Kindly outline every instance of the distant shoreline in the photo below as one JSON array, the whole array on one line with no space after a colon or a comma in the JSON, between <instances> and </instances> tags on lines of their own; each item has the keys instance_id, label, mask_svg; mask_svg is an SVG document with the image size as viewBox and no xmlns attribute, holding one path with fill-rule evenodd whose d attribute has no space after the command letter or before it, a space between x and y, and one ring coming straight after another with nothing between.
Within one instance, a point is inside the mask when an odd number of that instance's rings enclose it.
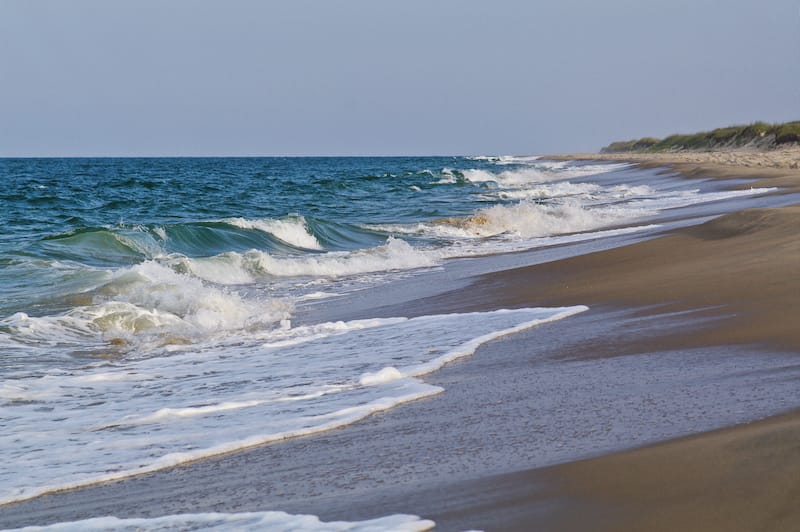
<instances>
[{"instance_id":1,"label":"distant shoreline","mask_svg":"<svg viewBox=\"0 0 800 532\"><path fill-rule=\"evenodd\" d=\"M604 153L668 153L685 150L757 149L762 150L788 148L800 144L800 120L782 123L772 124L761 122L717 128L713 130L687 134L674 134L662 139L648 137L632 140L613 142L600 151Z\"/></svg>"},{"instance_id":2,"label":"distant shoreline","mask_svg":"<svg viewBox=\"0 0 800 532\"><path fill-rule=\"evenodd\" d=\"M720 176L738 177L743 169L759 168L766 169L788 169L795 170L800 168L800 145L770 150L736 149L723 149L698 151L692 150L652 153L631 152L608 153L573 153L544 155L543 158L557 160L585 160L633 162L647 165L651 167L662 166L687 165L717 165L725 168L722 172L717 169L715 177ZM677 169L683 173L685 169L691 175L691 167Z\"/></svg>"}]
</instances>

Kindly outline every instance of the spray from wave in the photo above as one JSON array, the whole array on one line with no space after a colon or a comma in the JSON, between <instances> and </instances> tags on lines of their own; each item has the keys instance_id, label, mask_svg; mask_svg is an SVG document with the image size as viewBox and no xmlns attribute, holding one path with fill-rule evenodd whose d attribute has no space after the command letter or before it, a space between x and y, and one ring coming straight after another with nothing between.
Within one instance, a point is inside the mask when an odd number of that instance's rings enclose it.
<instances>
[{"instance_id":1,"label":"spray from wave","mask_svg":"<svg viewBox=\"0 0 800 532\"><path fill-rule=\"evenodd\" d=\"M101 355L111 356L136 350L143 351L168 344L196 342L222 332L270 328L289 318L292 306L287 300L246 298L234 292L205 284L199 278L179 273L160 263L148 261L141 264L115 272L107 282L81 294L72 300L84 302L62 314L31 316L23 312L16 313L0 321L0 335L6 345L50 345L73 346L72 354Z\"/></svg>"}]
</instances>

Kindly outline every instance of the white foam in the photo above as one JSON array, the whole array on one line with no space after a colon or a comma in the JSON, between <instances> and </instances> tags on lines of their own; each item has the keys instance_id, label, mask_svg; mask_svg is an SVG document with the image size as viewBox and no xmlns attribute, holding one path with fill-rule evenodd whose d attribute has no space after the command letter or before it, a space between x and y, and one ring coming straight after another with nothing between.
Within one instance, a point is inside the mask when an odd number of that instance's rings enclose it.
<instances>
[{"instance_id":1,"label":"white foam","mask_svg":"<svg viewBox=\"0 0 800 532\"><path fill-rule=\"evenodd\" d=\"M506 155L504 156L499 156L495 162L499 164L530 164L537 163L541 160L541 156L514 156Z\"/></svg>"},{"instance_id":2,"label":"white foam","mask_svg":"<svg viewBox=\"0 0 800 532\"><path fill-rule=\"evenodd\" d=\"M394 381L407 377L418 377L436 371L446 364L474 353L480 345L500 337L518 332L541 324L566 318L588 310L587 306L575 306L566 308L554 309L525 309L529 311L543 311L539 317L510 328L496 330L472 339L447 351L442 352L436 357L417 363L406 366L399 369L393 366L386 367L377 372L363 374L360 379L361 384L370 386ZM487 314L491 314L495 317L515 314L517 310L500 310L490 313L480 313L464 314L458 315L466 321L476 317L480 318ZM436 322L442 322L442 326L446 328L452 315L424 316L425 323L423 327L436 326ZM408 320L417 326L416 319Z\"/></svg>"},{"instance_id":3,"label":"white foam","mask_svg":"<svg viewBox=\"0 0 800 532\"><path fill-rule=\"evenodd\" d=\"M517 170L509 170L498 173L477 169L466 170L463 172L465 179L473 183L480 183L493 182L504 188L520 187L528 184L541 182L556 178L555 176L549 176L534 168L526 168Z\"/></svg>"},{"instance_id":4,"label":"white foam","mask_svg":"<svg viewBox=\"0 0 800 532\"><path fill-rule=\"evenodd\" d=\"M385 244L365 249L296 255L281 255L259 250L252 250L242 253L230 252L207 258L192 258L180 257L170 262L174 268L186 270L200 279L222 285L238 285L258 282L273 278L291 278L314 277L322 279L338 278L363 274L430 267L438 264L439 254L417 249L405 241L390 237ZM327 294L317 291L316 295L308 294L299 297L306 299L330 297L335 294Z\"/></svg>"},{"instance_id":5,"label":"white foam","mask_svg":"<svg viewBox=\"0 0 800 532\"><path fill-rule=\"evenodd\" d=\"M249 271L243 255L235 252L228 252L211 257L189 258L181 256L173 258L170 263L174 269L184 269L193 275L210 282L222 285L243 285L255 282L257 277L253 272Z\"/></svg>"},{"instance_id":6,"label":"white foam","mask_svg":"<svg viewBox=\"0 0 800 532\"><path fill-rule=\"evenodd\" d=\"M11 385L4 383L0 396L9 400L0 411L0 448L7 450L0 473L0 503L32 497L49 491L117 479L247 447L328 430L350 424L374 412L439 393L443 390L413 378L434 370L455 359L472 354L479 345L498 336L584 311L584 306L561 309L523 309L494 312L336 322L285 329L264 330L209 339L189 345L171 345L114 361L54 367L51 362L31 367ZM69 454L69 461L58 458Z\"/></svg>"},{"instance_id":7,"label":"white foam","mask_svg":"<svg viewBox=\"0 0 800 532\"><path fill-rule=\"evenodd\" d=\"M153 232L163 241L164 241L168 240L168 236L165 229L161 226L157 226L153 228Z\"/></svg>"},{"instance_id":8,"label":"white foam","mask_svg":"<svg viewBox=\"0 0 800 532\"><path fill-rule=\"evenodd\" d=\"M370 386L389 382L400 379L404 377L403 373L393 367L387 367L375 373L364 373L359 380L362 385L366 386Z\"/></svg>"},{"instance_id":9,"label":"white foam","mask_svg":"<svg viewBox=\"0 0 800 532\"><path fill-rule=\"evenodd\" d=\"M559 202L542 203L526 200L503 205L501 204L476 211L472 216L458 219L445 219L434 222L404 225L393 225L373 226L374 229L408 234L459 239L482 239L499 235L527 240L534 238L595 230L625 221L633 221L651 213L644 208L636 209L618 205L605 205L593 206L568 197ZM492 249L496 242L483 242L486 250ZM452 256L452 250L444 250L439 256Z\"/></svg>"},{"instance_id":10,"label":"white foam","mask_svg":"<svg viewBox=\"0 0 800 532\"><path fill-rule=\"evenodd\" d=\"M314 250L320 250L322 247L316 237L310 233L307 227L306 221L304 217L295 215L282 219L273 219L251 220L243 218L229 218L221 221L243 229L251 229L261 231L272 235L286 243L299 248Z\"/></svg>"},{"instance_id":11,"label":"white foam","mask_svg":"<svg viewBox=\"0 0 800 532\"><path fill-rule=\"evenodd\" d=\"M602 237L601 229L608 226L632 223L651 217L665 210L691 205L766 193L775 190L766 188L717 192L703 192L696 190L661 191L645 185L621 185L603 186L593 183L575 183L568 181L537 183L519 188L505 188L483 194L493 201L499 198L511 201L475 211L471 216L460 218L449 218L413 224L385 224L369 226L372 230L434 238L453 239L449 247L437 252L439 258L470 255L469 246L458 240L483 239L481 246L484 254L509 250L508 240L518 239L513 249L522 249L550 244L545 241L533 241L537 239L573 233L595 232L595 237ZM503 241L485 238L503 236Z\"/></svg>"},{"instance_id":12,"label":"white foam","mask_svg":"<svg viewBox=\"0 0 800 532\"><path fill-rule=\"evenodd\" d=\"M321 292L317 291L317 292L308 293L300 296L298 296L298 301L309 301L325 299L331 298L340 296L338 294L325 292Z\"/></svg>"},{"instance_id":13,"label":"white foam","mask_svg":"<svg viewBox=\"0 0 800 532\"><path fill-rule=\"evenodd\" d=\"M500 156L493 156L480 155L476 156L468 156L464 158L468 160L482 161L497 162L500 158Z\"/></svg>"},{"instance_id":14,"label":"white foam","mask_svg":"<svg viewBox=\"0 0 800 532\"><path fill-rule=\"evenodd\" d=\"M372 226L373 229L399 233L455 238L483 238L504 234L526 239L592 230L623 221L636 219L648 213L643 209L636 210L615 205L594 207L583 202L566 197L557 203L553 202L544 203L530 200L526 200L503 205L497 205L476 211L473 215L463 218L451 218L425 223L402 225L386 225ZM492 243L486 243L486 247L491 247Z\"/></svg>"},{"instance_id":15,"label":"white foam","mask_svg":"<svg viewBox=\"0 0 800 532\"><path fill-rule=\"evenodd\" d=\"M442 177L435 184L455 184L458 180L452 169L444 168L441 172Z\"/></svg>"},{"instance_id":16,"label":"white foam","mask_svg":"<svg viewBox=\"0 0 800 532\"><path fill-rule=\"evenodd\" d=\"M363 319L359 320L328 322L319 324L302 326L274 331L267 332L268 340L261 346L269 349L286 347L356 331L377 327L393 325L405 322L408 318L398 317L399 318Z\"/></svg>"},{"instance_id":17,"label":"white foam","mask_svg":"<svg viewBox=\"0 0 800 532\"><path fill-rule=\"evenodd\" d=\"M575 165L567 164L564 166L560 167L560 176L564 178L587 177L621 170L633 166L629 163L602 163L604 164L585 165Z\"/></svg>"},{"instance_id":18,"label":"white foam","mask_svg":"<svg viewBox=\"0 0 800 532\"><path fill-rule=\"evenodd\" d=\"M77 378L87 383L102 382L114 382L127 381L148 380L156 377L156 375L139 374L131 373L123 373L119 372L113 373L96 373Z\"/></svg>"},{"instance_id":19,"label":"white foam","mask_svg":"<svg viewBox=\"0 0 800 532\"><path fill-rule=\"evenodd\" d=\"M0 398L10 403L42 402L57 396L56 392L45 387L32 388L27 382L6 381L0 385Z\"/></svg>"},{"instance_id":20,"label":"white foam","mask_svg":"<svg viewBox=\"0 0 800 532\"><path fill-rule=\"evenodd\" d=\"M606 238L640 232L652 231L662 226L658 224L648 224L612 229L598 229L586 232L571 233L566 235L556 235L521 238L520 233L510 232L492 233L484 228L480 228L480 218L476 221L469 218L461 220L436 222L438 223L389 226L384 226L388 232L411 234L444 239L454 239L448 247L435 253L443 260L452 258L478 256L533 249L542 247L565 244L589 240ZM493 238L483 238L489 235ZM474 226L478 226L477 231Z\"/></svg>"},{"instance_id":21,"label":"white foam","mask_svg":"<svg viewBox=\"0 0 800 532\"><path fill-rule=\"evenodd\" d=\"M75 307L64 314L34 317L18 313L0 321L0 325L10 331L8 338L19 343L51 345L63 343L79 346L98 346L110 339L118 339L139 345L153 342L157 344L181 338L199 340L222 331L232 331L256 327L269 327L287 317L292 307L287 301L271 299L262 300L246 299L236 293L206 285L198 278L179 273L160 263L149 261L116 272L108 283L93 290L93 304Z\"/></svg>"},{"instance_id":22,"label":"white foam","mask_svg":"<svg viewBox=\"0 0 800 532\"><path fill-rule=\"evenodd\" d=\"M469 156L464 158L468 160L485 161L500 164L509 165L530 164L535 163L541 160L541 156L514 156L510 155L494 156L478 155L480 156Z\"/></svg>"},{"instance_id":23,"label":"white foam","mask_svg":"<svg viewBox=\"0 0 800 532\"><path fill-rule=\"evenodd\" d=\"M259 532L266 530L276 530L314 532L419 532L432 529L436 523L413 515L397 514L368 520L351 522L343 521L324 522L314 515L293 514L277 511L260 512L178 514L151 518L129 518L123 519L111 516L59 523L43 526L33 526L15 530L27 532L83 532L102 531L161 530L165 531L180 530L230 530Z\"/></svg>"},{"instance_id":24,"label":"white foam","mask_svg":"<svg viewBox=\"0 0 800 532\"><path fill-rule=\"evenodd\" d=\"M665 192L645 197L633 198L627 203L633 208L645 209L654 212L711 202L764 194L774 192L777 188L752 188L748 189L714 192L702 192L698 190L684 190Z\"/></svg>"},{"instance_id":25,"label":"white foam","mask_svg":"<svg viewBox=\"0 0 800 532\"><path fill-rule=\"evenodd\" d=\"M599 201L607 202L639 197L647 197L657 193L652 188L644 185L636 186L619 185L606 187L591 183L575 183L567 181L543 184L521 189L497 191L494 196L502 199L511 200L533 199L545 200L569 197L579 198L585 205L590 205Z\"/></svg>"},{"instance_id":26,"label":"white foam","mask_svg":"<svg viewBox=\"0 0 800 532\"><path fill-rule=\"evenodd\" d=\"M218 404L196 407L174 408L166 408L160 409L152 414L144 416L131 416L124 418L123 422L128 425L137 424L142 424L167 421L170 418L187 417L205 415L242 408L247 408L261 405L265 401L252 400L250 401L231 401Z\"/></svg>"},{"instance_id":27,"label":"white foam","mask_svg":"<svg viewBox=\"0 0 800 532\"><path fill-rule=\"evenodd\" d=\"M630 165L626 163L619 163L573 166L565 162L550 163L533 160L532 164L512 169L495 172L484 169L469 169L462 172L467 181L478 184L491 182L502 188L522 188L533 184L579 177L586 177L610 172L622 169Z\"/></svg>"},{"instance_id":28,"label":"white foam","mask_svg":"<svg viewBox=\"0 0 800 532\"><path fill-rule=\"evenodd\" d=\"M337 277L381 271L401 270L433 266L437 264L435 256L416 250L408 243L400 239L390 238L386 244L373 248L348 252L330 252L325 254L296 257L278 257L262 251L251 251L245 255L245 260L250 268L262 275L285 277L313 276L318 277Z\"/></svg>"},{"instance_id":29,"label":"white foam","mask_svg":"<svg viewBox=\"0 0 800 532\"><path fill-rule=\"evenodd\" d=\"M509 206L497 205L480 211L466 223L465 228L473 234L482 237L511 232L523 238L541 237L567 233L588 231L625 220L634 218L629 210L612 207L594 208L585 208L580 202L566 202L562 204L542 204L534 202L523 201Z\"/></svg>"}]
</instances>

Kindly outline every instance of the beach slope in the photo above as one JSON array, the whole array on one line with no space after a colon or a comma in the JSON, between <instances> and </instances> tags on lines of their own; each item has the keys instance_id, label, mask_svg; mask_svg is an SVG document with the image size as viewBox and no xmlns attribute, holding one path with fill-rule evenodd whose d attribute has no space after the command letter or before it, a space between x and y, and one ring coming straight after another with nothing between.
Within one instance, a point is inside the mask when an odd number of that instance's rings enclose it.
<instances>
[{"instance_id":1,"label":"beach slope","mask_svg":"<svg viewBox=\"0 0 800 532\"><path fill-rule=\"evenodd\" d=\"M512 305L534 300L548 304L581 300L586 303L679 308L705 308L721 317L691 334L654 337L651 341L661 347L684 348L700 345L741 345L800 353L800 205L776 209L759 209L736 212L655 240L605 252L487 276L484 285L488 291L497 286L513 286L517 289L504 292L505 302ZM800 530L800 411L760 421L624 452L531 472L525 481L549 487L527 501L529 507L549 500L551 511L505 525L521 529L535 525L544 530ZM643 164L669 164L687 176L760 177L762 183L797 189L800 173L795 170L800 152L778 153L773 161L761 154L694 154L678 157L659 154L634 158ZM621 343L620 355L642 348ZM602 155L605 160L626 159L625 155ZM747 166L731 166L729 162L740 163L744 157ZM800 382L794 402L800 403Z\"/></svg>"}]
</instances>

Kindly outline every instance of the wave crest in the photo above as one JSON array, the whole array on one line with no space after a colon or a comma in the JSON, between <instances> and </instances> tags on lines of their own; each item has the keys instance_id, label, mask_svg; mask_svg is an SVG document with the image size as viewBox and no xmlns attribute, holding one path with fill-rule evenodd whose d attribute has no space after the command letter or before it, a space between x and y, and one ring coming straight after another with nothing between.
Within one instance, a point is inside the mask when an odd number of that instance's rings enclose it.
<instances>
[{"instance_id":1,"label":"wave crest","mask_svg":"<svg viewBox=\"0 0 800 532\"><path fill-rule=\"evenodd\" d=\"M20 345L60 344L102 347L114 346L119 351L127 351L134 347L147 349L173 343L182 343L198 341L217 333L248 329L268 328L289 317L292 305L282 300L259 300L244 297L231 291L206 285L198 278L179 273L160 263L149 261L119 272L107 283L85 294L88 304L78 306L58 315L30 316L25 313L17 313L1 321L0 328L5 331L5 340Z\"/></svg>"},{"instance_id":2,"label":"wave crest","mask_svg":"<svg viewBox=\"0 0 800 532\"><path fill-rule=\"evenodd\" d=\"M244 218L230 218L221 221L242 229L256 230L270 234L293 247L311 250L321 250L322 246L314 235L309 232L305 218L299 215L292 215L282 219L249 220Z\"/></svg>"},{"instance_id":3,"label":"wave crest","mask_svg":"<svg viewBox=\"0 0 800 532\"><path fill-rule=\"evenodd\" d=\"M406 242L395 238L389 238L385 245L372 248L347 252L332 252L324 254L299 257L276 257L264 252L254 250L245 255L244 260L250 270L263 275L282 277L302 277L306 276L325 277L342 277L352 275L385 271L411 269L434 266L436 262L436 256L416 249Z\"/></svg>"}]
</instances>

